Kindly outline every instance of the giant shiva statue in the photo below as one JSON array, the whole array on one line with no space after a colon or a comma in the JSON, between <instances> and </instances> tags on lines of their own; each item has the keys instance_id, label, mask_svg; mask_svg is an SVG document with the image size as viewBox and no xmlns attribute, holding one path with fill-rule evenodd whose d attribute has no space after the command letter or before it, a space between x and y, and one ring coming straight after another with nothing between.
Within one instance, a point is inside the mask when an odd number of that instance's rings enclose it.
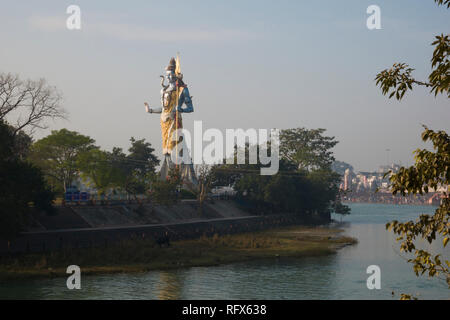
<instances>
[{"instance_id":1,"label":"giant shiva statue","mask_svg":"<svg viewBox=\"0 0 450 320\"><path fill-rule=\"evenodd\" d=\"M172 152L178 152L178 145L182 142L183 136L177 136L176 129L182 129L182 113L190 113L194 111L191 97L187 86L183 81L183 76L180 69L180 63L178 55L177 59L171 58L168 67L167 65L165 76L161 75L161 103L162 107L151 108L147 102L144 103L145 107L147 113L154 113L161 114L160 119L162 137L163 157L163 161L160 172L161 179L165 180L168 176L169 169L173 168L174 164L171 159ZM181 174L183 181L197 184L197 180L195 174L192 164L187 164L181 163L180 168Z\"/></svg>"}]
</instances>

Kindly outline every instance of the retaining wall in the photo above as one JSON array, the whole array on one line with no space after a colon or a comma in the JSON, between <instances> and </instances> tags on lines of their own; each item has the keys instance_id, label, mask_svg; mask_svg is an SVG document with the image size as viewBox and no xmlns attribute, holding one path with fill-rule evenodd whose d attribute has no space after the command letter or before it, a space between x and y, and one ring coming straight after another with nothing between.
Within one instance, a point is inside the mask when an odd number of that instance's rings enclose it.
<instances>
[{"instance_id":1,"label":"retaining wall","mask_svg":"<svg viewBox=\"0 0 450 320\"><path fill-rule=\"evenodd\" d=\"M100 228L88 228L42 231L34 232L27 232L23 233L13 241L9 242L5 241L0 242L0 255L29 252L43 252L75 248L105 247L118 242L129 239L157 239L166 236L171 240L176 240L197 238L203 236L211 236L216 233L220 235L262 230L282 226L298 224L317 224L321 221L307 221L294 215L278 215L274 216L255 216L227 218L223 218L192 222L188 222L120 227Z\"/></svg>"}]
</instances>

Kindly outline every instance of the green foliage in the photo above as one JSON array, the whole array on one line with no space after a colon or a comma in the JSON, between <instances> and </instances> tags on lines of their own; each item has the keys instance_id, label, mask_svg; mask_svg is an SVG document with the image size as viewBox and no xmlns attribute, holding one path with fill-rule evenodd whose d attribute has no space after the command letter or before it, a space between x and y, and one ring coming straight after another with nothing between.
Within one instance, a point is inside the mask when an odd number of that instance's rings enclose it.
<instances>
[{"instance_id":1,"label":"green foliage","mask_svg":"<svg viewBox=\"0 0 450 320\"><path fill-rule=\"evenodd\" d=\"M238 152L239 150L235 144L235 147L232 164L226 164L213 165L210 169L211 186L234 186L244 175L252 173L259 173L262 166L258 160L256 164L249 164L249 156L251 148L259 156L260 146L250 146L247 142L243 151L245 155L245 164L237 164ZM280 159L279 164L279 169L282 171L292 171L297 169L296 165L284 159ZM268 155L271 152L269 147Z\"/></svg>"},{"instance_id":2,"label":"green foliage","mask_svg":"<svg viewBox=\"0 0 450 320\"><path fill-rule=\"evenodd\" d=\"M411 76L411 72L415 69L409 68L408 64L402 63L396 63L389 69L382 70L375 78L377 86L378 84L382 90L382 94L386 96L390 91L389 98L393 98L394 94L397 100L401 100L408 89L412 91L412 87L414 80Z\"/></svg>"},{"instance_id":3,"label":"green foliage","mask_svg":"<svg viewBox=\"0 0 450 320\"><path fill-rule=\"evenodd\" d=\"M422 139L424 142L431 141L435 152L424 149L417 149L415 152L415 165L408 168L401 167L397 174L391 176L390 179L392 183L392 191L394 195L400 192L403 196L408 193L415 194L420 194L427 193L431 188L435 189L440 186L448 186L450 179L450 137L446 132L442 131L435 132L424 126L425 130L422 134Z\"/></svg>"},{"instance_id":4,"label":"green foliage","mask_svg":"<svg viewBox=\"0 0 450 320\"><path fill-rule=\"evenodd\" d=\"M408 168L402 167L397 173L390 176L391 185L393 194L399 193L403 195L412 194L423 194L443 186L447 188L450 182L450 137L443 131L436 132L425 127L422 137L424 142L429 141L433 143L434 152L424 149L419 149L415 151L415 165ZM414 252L415 257L409 260L413 265L414 272L418 275L427 272L429 276L433 276L441 274L446 275L446 280L450 288L450 265L441 261L439 254L433 257L429 252L417 248L414 242L417 237L421 237L431 243L436 239L436 235L439 234L443 237L443 247L446 247L449 240L450 223L449 219L450 215L450 200L448 196L448 192L444 192L441 204L433 216L427 215L421 215L418 220L401 223L394 221L387 224L386 228L399 235L398 240L401 240L401 250L407 252Z\"/></svg>"},{"instance_id":5,"label":"green foliage","mask_svg":"<svg viewBox=\"0 0 450 320\"><path fill-rule=\"evenodd\" d=\"M331 150L337 143L333 137L327 137L323 135L324 129L309 130L304 128L282 130L280 137L280 150L281 156L278 173L271 176L260 176L261 163L253 164L238 164L220 165L212 167L213 179L213 185L233 185L237 193L237 200L250 211L256 214L290 212L304 215L308 215L314 212L327 215L332 211L338 198L338 185L340 181L340 175L332 171L330 165L335 161ZM248 163L248 151L251 147L246 145L246 163Z\"/></svg>"},{"instance_id":6,"label":"green foliage","mask_svg":"<svg viewBox=\"0 0 450 320\"><path fill-rule=\"evenodd\" d=\"M336 201L336 202L333 209L336 214L347 215L351 213L351 209L347 206L343 204L339 201Z\"/></svg>"},{"instance_id":7,"label":"green foliage","mask_svg":"<svg viewBox=\"0 0 450 320\"><path fill-rule=\"evenodd\" d=\"M443 6L447 5L447 8L450 8L450 0L433 0L439 5L445 5Z\"/></svg>"},{"instance_id":8,"label":"green foliage","mask_svg":"<svg viewBox=\"0 0 450 320\"><path fill-rule=\"evenodd\" d=\"M436 40L431 44L435 47L431 61L432 71L428 78L428 82L419 81L413 78L411 74L414 69L403 63L395 63L390 69L386 69L380 72L375 78L376 84L380 86L383 95L389 94L389 98L395 97L397 100L401 100L406 92L413 89L413 84L429 87L431 87L431 93L438 94L443 94L447 93L447 96L450 97L450 64L449 58L450 50L450 40L449 35L435 36Z\"/></svg>"},{"instance_id":9,"label":"green foliage","mask_svg":"<svg viewBox=\"0 0 450 320\"><path fill-rule=\"evenodd\" d=\"M182 180L181 178L181 174L178 168L175 167L169 170L169 175L167 180L162 180L156 179L152 182L151 195L152 200L159 204L166 205L171 205L175 203L178 199L178 193L181 187Z\"/></svg>"},{"instance_id":10,"label":"green foliage","mask_svg":"<svg viewBox=\"0 0 450 320\"><path fill-rule=\"evenodd\" d=\"M449 35L445 35L441 34L440 36L436 36L436 40L432 43L435 47L431 61L431 65L433 70L429 77L429 81L432 86L431 92L435 92L435 96L440 93L446 94L444 93L447 92L449 98L450 96L449 87L450 89L450 63L449 59L450 49L450 42Z\"/></svg>"},{"instance_id":11,"label":"green foliage","mask_svg":"<svg viewBox=\"0 0 450 320\"><path fill-rule=\"evenodd\" d=\"M413 264L413 269L417 276L427 273L431 277L444 277L450 289L450 262L441 260L441 254L433 255L427 251L416 247L415 241L418 236L430 243L436 240L436 235L441 235L443 239L443 248L448 245L450 224L449 220L450 212L449 184L450 178L450 137L445 131L436 132L424 126L425 130L422 134L422 140L432 142L434 151L419 149L415 151L415 165L408 168L403 167L396 173L389 172L392 191L394 195L398 193L404 196L412 194L423 194L440 187L445 190L442 194L441 204L432 216L428 215L421 215L415 222L411 221L404 223L393 221L387 224L386 228L400 236L396 239L401 242L401 250L405 252L414 252L414 257L407 260ZM435 47L431 61L432 71L428 78L428 83L417 81L411 77L411 69L405 64L396 64L389 70L384 70L376 76L376 84L380 86L384 95L391 91L389 97L396 96L396 100L401 100L408 89L412 90L412 84L424 85L431 88L431 93L437 94L442 93L450 97L449 87L450 71L449 53L450 41L449 36L442 34L431 44ZM450 0L434 0L439 5L445 5L450 8ZM410 295L403 294L401 299L412 299Z\"/></svg>"},{"instance_id":12,"label":"green foliage","mask_svg":"<svg viewBox=\"0 0 450 320\"><path fill-rule=\"evenodd\" d=\"M281 157L296 165L298 169L313 170L318 169L329 168L335 159L334 158L331 149L339 142L334 140L334 137L327 137L322 134L327 130L323 129L317 129L309 130L305 128L297 128L293 129L282 130L280 134L280 153Z\"/></svg>"},{"instance_id":13,"label":"green foliage","mask_svg":"<svg viewBox=\"0 0 450 320\"><path fill-rule=\"evenodd\" d=\"M113 166L109 154L96 148L94 148L80 154L77 160L77 166L81 172L81 177L88 181L97 191L99 195L104 195L108 189L112 187L117 180L119 174L119 170Z\"/></svg>"},{"instance_id":14,"label":"green foliage","mask_svg":"<svg viewBox=\"0 0 450 320\"><path fill-rule=\"evenodd\" d=\"M131 146L128 151L129 151L128 160L133 162L134 169L143 172L155 172L155 167L159 164L159 160L157 158L154 154L154 148L152 148L151 144L147 142L143 139L137 140L131 137L130 142L131 140Z\"/></svg>"},{"instance_id":15,"label":"green foliage","mask_svg":"<svg viewBox=\"0 0 450 320\"><path fill-rule=\"evenodd\" d=\"M155 174L155 168L160 162L153 153L154 149L144 139L138 140L132 138L128 156L119 148L114 148L112 152L103 151L94 145L94 139L66 129L58 130L53 132L48 136L33 144L30 156L31 161L43 169L49 182L53 185L56 190L62 193L67 187L71 185L74 179L80 176L97 190L100 196L112 188L119 188L134 196L145 193L149 188L150 179Z\"/></svg>"},{"instance_id":16,"label":"green foliage","mask_svg":"<svg viewBox=\"0 0 450 320\"><path fill-rule=\"evenodd\" d=\"M32 206L49 213L53 213L53 209L51 205L53 200L53 194L46 185L42 174L40 170L31 164L20 159L20 154L15 153L17 144L11 127L0 121L0 238L10 240L26 227L29 221Z\"/></svg>"},{"instance_id":17,"label":"green foliage","mask_svg":"<svg viewBox=\"0 0 450 320\"><path fill-rule=\"evenodd\" d=\"M82 135L76 132L65 129L53 131L45 138L39 140L33 144L31 149L30 160L35 164L42 169L51 185L58 191L66 191L66 188L71 185L76 176L78 169L78 158L82 153L94 148L94 140L87 136Z\"/></svg>"},{"instance_id":18,"label":"green foliage","mask_svg":"<svg viewBox=\"0 0 450 320\"><path fill-rule=\"evenodd\" d=\"M197 199L197 195L193 192L185 189L181 189L179 195L181 199L189 199L194 200L192 199Z\"/></svg>"},{"instance_id":19,"label":"green foliage","mask_svg":"<svg viewBox=\"0 0 450 320\"><path fill-rule=\"evenodd\" d=\"M269 185L271 178L270 176L262 176L257 173L246 173L235 184L234 188L237 192L237 196L238 200L248 207L251 212L256 214L260 214L264 212L269 212L272 210L270 200L269 202L265 201L265 192Z\"/></svg>"},{"instance_id":20,"label":"green foliage","mask_svg":"<svg viewBox=\"0 0 450 320\"><path fill-rule=\"evenodd\" d=\"M113 185L122 189L136 198L137 194L142 194L150 188L151 181L155 179L155 168L160 162L154 154L154 150L149 142L145 142L145 139L135 140L132 136L131 140L131 146L129 149L129 154L127 155L119 148L114 148L112 152L109 155L111 166L114 168L113 173Z\"/></svg>"}]
</instances>

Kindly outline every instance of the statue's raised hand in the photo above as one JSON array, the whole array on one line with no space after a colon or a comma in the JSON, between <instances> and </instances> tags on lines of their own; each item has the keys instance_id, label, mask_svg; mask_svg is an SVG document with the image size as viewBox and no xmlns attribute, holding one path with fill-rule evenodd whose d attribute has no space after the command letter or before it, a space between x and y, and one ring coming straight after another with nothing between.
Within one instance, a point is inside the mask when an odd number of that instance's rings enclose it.
<instances>
[{"instance_id":1,"label":"statue's raised hand","mask_svg":"<svg viewBox=\"0 0 450 320\"><path fill-rule=\"evenodd\" d=\"M147 113L151 113L151 108L150 110L149 106L147 102L144 102L145 108Z\"/></svg>"}]
</instances>

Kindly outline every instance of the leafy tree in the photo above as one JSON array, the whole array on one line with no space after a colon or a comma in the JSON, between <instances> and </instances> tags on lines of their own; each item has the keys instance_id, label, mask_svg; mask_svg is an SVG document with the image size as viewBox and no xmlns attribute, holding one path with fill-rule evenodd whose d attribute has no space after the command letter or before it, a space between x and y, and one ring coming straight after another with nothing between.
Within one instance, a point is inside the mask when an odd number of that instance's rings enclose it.
<instances>
[{"instance_id":1,"label":"leafy tree","mask_svg":"<svg viewBox=\"0 0 450 320\"><path fill-rule=\"evenodd\" d=\"M114 186L114 182L116 181L119 174L118 168L115 168L108 153L97 148L93 148L85 152L80 153L77 160L77 167L81 172L81 177L92 185L97 191L100 196L105 194L108 189Z\"/></svg>"},{"instance_id":2,"label":"leafy tree","mask_svg":"<svg viewBox=\"0 0 450 320\"><path fill-rule=\"evenodd\" d=\"M272 177L270 176L263 176L256 172L249 172L244 174L235 184L234 188L237 192L237 198L239 202L246 207L248 211L254 213L254 214L269 213L273 211L282 210L281 208L277 208L275 203L272 203L270 197L267 202L265 198L266 192L266 188L269 188L269 183ZM269 191L269 195L271 194Z\"/></svg>"},{"instance_id":3,"label":"leafy tree","mask_svg":"<svg viewBox=\"0 0 450 320\"><path fill-rule=\"evenodd\" d=\"M12 148L10 153L24 161L28 157L32 143L32 139L30 135L29 135L23 131L16 131L16 128L0 120L2 124L6 129L4 130L9 130L13 136L12 143L13 143Z\"/></svg>"},{"instance_id":4,"label":"leafy tree","mask_svg":"<svg viewBox=\"0 0 450 320\"><path fill-rule=\"evenodd\" d=\"M308 185L308 196L305 200L305 210L321 212L329 215L330 211L350 213L350 208L340 202L339 192L340 174L333 171L333 164L335 169L352 168L351 166L343 162L336 162L331 149L339 142L333 137L325 136L325 129L316 129L296 128L282 131L280 135L280 153L283 161L294 164L299 170L307 171Z\"/></svg>"},{"instance_id":5,"label":"leafy tree","mask_svg":"<svg viewBox=\"0 0 450 320\"><path fill-rule=\"evenodd\" d=\"M257 164L249 164L249 153L251 148L254 148L254 150L259 157L260 146L250 146L247 142L243 151L245 155L245 164L237 164L238 151L238 147L235 145L232 164L218 164L211 167L212 178L211 185L213 186L233 186L243 177L248 174L255 173L259 174L262 166L258 159ZM296 171L298 166L285 158L281 158L279 161L279 171ZM270 145L268 149L268 155L271 151Z\"/></svg>"},{"instance_id":6,"label":"leafy tree","mask_svg":"<svg viewBox=\"0 0 450 320\"><path fill-rule=\"evenodd\" d=\"M430 93L439 94L445 94L450 98L450 93L449 89L450 85L450 63L449 59L450 45L450 40L449 35L444 35L435 36L436 40L431 44L435 47L431 61L432 72L430 74L428 78L428 82L420 81L413 78L411 74L414 69L403 63L396 63L389 69L385 69L378 74L375 79L377 85L379 85L382 91L383 95L389 94L389 98L395 97L397 100L401 100L406 92L413 89L413 85L417 85L421 86L430 87Z\"/></svg>"},{"instance_id":7,"label":"leafy tree","mask_svg":"<svg viewBox=\"0 0 450 320\"><path fill-rule=\"evenodd\" d=\"M149 189L150 182L154 180L155 173L155 169L159 162L150 143L144 141L146 139L137 140L132 137L128 155L125 154L121 148L114 148L110 156L112 165L117 171L114 176L114 184L124 190L129 194L132 194L136 199L138 194L142 194Z\"/></svg>"},{"instance_id":8,"label":"leafy tree","mask_svg":"<svg viewBox=\"0 0 450 320\"><path fill-rule=\"evenodd\" d=\"M413 269L417 276L426 272L431 277L444 276L450 289L450 261L441 262L442 254L433 255L427 251L416 247L416 238L421 237L431 243L436 240L436 235L441 235L443 239L443 248L448 244L450 224L449 220L450 210L450 202L448 189L450 177L450 137L445 131L434 131L425 127L422 136L422 141L432 141L434 152L424 149L415 150L415 165L407 168L402 167L397 173L388 172L390 179L393 194L399 193L403 195L428 193L431 189L435 189L440 186L446 189L443 193L443 198L440 205L433 215L421 215L415 222L411 221L404 223L394 221L387 224L386 228L399 235L398 239L401 243L401 251L414 252L414 258L408 259L413 265ZM449 51L450 44L449 35L441 35L435 37L433 54L431 60L431 66L432 70L427 81L419 81L411 76L413 69L404 63L395 63L392 68L381 71L375 78L376 82L380 87L384 95L389 94L389 98L395 97L398 101L402 99L407 91L412 89L414 85L424 86L430 88L430 93L446 95L450 98L449 87L450 72ZM450 0L434 0L439 5L445 5L450 8ZM403 300L412 297L409 295L402 295Z\"/></svg>"},{"instance_id":9,"label":"leafy tree","mask_svg":"<svg viewBox=\"0 0 450 320\"><path fill-rule=\"evenodd\" d=\"M316 213L325 218L330 218L331 211L337 208L342 211L347 207L340 203L338 196L337 182L341 179L339 175L329 170L317 170L312 172L302 171L279 171L276 175L270 176L262 176L257 173L250 173L246 174L236 183L235 188L237 192L237 199L252 212L256 214L267 213L296 213L300 215L307 216ZM348 208L346 212L350 212Z\"/></svg>"},{"instance_id":10,"label":"leafy tree","mask_svg":"<svg viewBox=\"0 0 450 320\"><path fill-rule=\"evenodd\" d=\"M232 186L247 173L259 170L259 164L249 164L249 152L250 146L247 142L244 148L244 150L240 150L239 149L236 143L234 147L233 160L228 165L226 159L223 160L223 164L217 164L211 166L211 173L212 177L211 184L212 187L217 186ZM238 154L239 151L243 151L245 159L245 164L237 164Z\"/></svg>"},{"instance_id":11,"label":"leafy tree","mask_svg":"<svg viewBox=\"0 0 450 320\"><path fill-rule=\"evenodd\" d=\"M340 202L338 197L339 195L339 186L341 179L340 175L327 168L326 169L316 170L310 173L309 173L308 177L311 182L311 193L309 197L310 207L313 208L319 212L324 212L329 214L333 209L337 207L341 210L344 210L345 207L349 208L342 204L335 204Z\"/></svg>"},{"instance_id":12,"label":"leafy tree","mask_svg":"<svg viewBox=\"0 0 450 320\"><path fill-rule=\"evenodd\" d=\"M316 212L321 215L329 217L331 210L338 205L340 210L349 209L346 205L341 204L337 196L339 192L338 187L340 180L340 175L332 171L330 167L334 160L333 154L331 150L337 143L333 137L327 137L323 135L325 129L308 130L304 128L282 130L280 137L280 150L281 156L279 164L279 172L272 176L260 176L261 163L248 164L249 150L253 147L258 151L260 146L251 146L247 144L245 148L246 164L229 164L212 166L213 185L232 184L237 192L237 200L250 211L257 214L264 213L272 213L291 212L306 215ZM234 159L236 163L237 153L237 148L235 148Z\"/></svg>"},{"instance_id":13,"label":"leafy tree","mask_svg":"<svg viewBox=\"0 0 450 320\"><path fill-rule=\"evenodd\" d=\"M127 189L127 180L131 174L133 169L133 163L127 162L127 155L123 152L122 148L114 147L111 153L110 152L110 157L111 165L118 170L118 174L114 176L114 186L123 189L125 192Z\"/></svg>"},{"instance_id":14,"label":"leafy tree","mask_svg":"<svg viewBox=\"0 0 450 320\"><path fill-rule=\"evenodd\" d=\"M182 180L181 178L181 174L178 168L175 167L169 170L169 175L167 180L160 180L155 177L155 178L152 184L151 194L152 200L160 204L165 205L170 205L176 202L178 198L178 193L181 187Z\"/></svg>"},{"instance_id":15,"label":"leafy tree","mask_svg":"<svg viewBox=\"0 0 450 320\"><path fill-rule=\"evenodd\" d=\"M341 215L341 222L343 216L351 214L351 209L347 206L341 203L341 196L342 195L338 194L336 199L333 204L333 209L334 213Z\"/></svg>"},{"instance_id":16,"label":"leafy tree","mask_svg":"<svg viewBox=\"0 0 450 320\"><path fill-rule=\"evenodd\" d=\"M48 188L41 172L38 168L29 163L22 160L19 154L15 154L17 144L15 141L14 130L2 121L0 121L0 239L11 240L21 231L25 228L29 220L31 213L31 206L49 213L53 213L52 202L53 198L53 194Z\"/></svg>"},{"instance_id":17,"label":"leafy tree","mask_svg":"<svg viewBox=\"0 0 450 320\"><path fill-rule=\"evenodd\" d=\"M131 147L127 150L129 151L128 160L134 162L134 168L142 172L154 172L157 165L159 165L159 160L154 153L154 149L149 142L145 142L145 139L136 140L134 137L130 137Z\"/></svg>"},{"instance_id":18,"label":"leafy tree","mask_svg":"<svg viewBox=\"0 0 450 320\"><path fill-rule=\"evenodd\" d=\"M308 209L308 203L307 199L310 192L310 184L306 177L305 173L297 175L282 174L274 176L268 183L263 193L263 200L271 204L272 210L276 212L278 211L285 212L296 212L305 213Z\"/></svg>"},{"instance_id":19,"label":"leafy tree","mask_svg":"<svg viewBox=\"0 0 450 320\"><path fill-rule=\"evenodd\" d=\"M335 159L331 150L338 142L332 137L323 136L325 129L315 129L309 130L305 128L295 128L293 129L282 130L280 134L280 153L281 157L295 164L299 169L312 170L325 168L329 168Z\"/></svg>"},{"instance_id":20,"label":"leafy tree","mask_svg":"<svg viewBox=\"0 0 450 320\"><path fill-rule=\"evenodd\" d=\"M51 185L57 190L62 190L65 192L67 187L71 185L78 172L78 158L82 153L94 148L94 140L87 136L82 135L76 132L65 129L51 131L50 135L37 141L32 145L30 158L32 162L42 169Z\"/></svg>"},{"instance_id":21,"label":"leafy tree","mask_svg":"<svg viewBox=\"0 0 450 320\"><path fill-rule=\"evenodd\" d=\"M423 274L427 271L429 276L444 276L450 288L450 261L441 261L442 255L438 254L433 256L430 252L416 247L415 241L418 236L432 243L438 234L443 237L443 247L445 248L449 240L450 223L449 219L450 215L450 200L448 191L444 191L444 196L439 207L432 216L426 214L419 217L415 222L411 221L404 223L393 221L387 224L386 228L393 231L400 236L397 240L401 240L401 250L407 252L414 252L415 257L407 260L413 264L413 268L416 275ZM424 149L419 149L415 151L416 155L415 165L408 168L401 167L397 173L390 176L391 185L393 194L401 193L404 196L408 194L422 194L427 193L431 190L435 190L439 187L444 187L448 190L450 179L450 138L448 134L443 131L436 132L425 127L422 137L424 142L429 141L433 143L434 152Z\"/></svg>"}]
</instances>

